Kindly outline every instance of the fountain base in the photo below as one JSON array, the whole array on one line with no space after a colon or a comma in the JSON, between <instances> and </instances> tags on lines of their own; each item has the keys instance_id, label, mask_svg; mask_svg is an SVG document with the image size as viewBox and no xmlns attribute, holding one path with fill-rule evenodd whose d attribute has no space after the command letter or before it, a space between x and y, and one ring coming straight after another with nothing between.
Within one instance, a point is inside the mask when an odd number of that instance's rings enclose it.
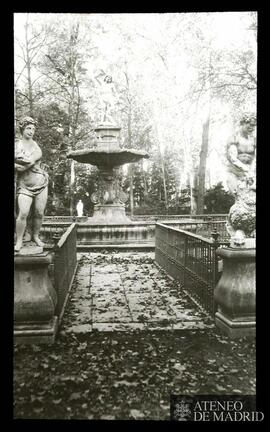
<instances>
[{"instance_id":1,"label":"fountain base","mask_svg":"<svg viewBox=\"0 0 270 432\"><path fill-rule=\"evenodd\" d=\"M78 224L77 229L77 250L86 250L104 248L137 248L141 249L146 248L154 249L155 239L155 223L139 222L131 222L115 224L111 223L107 223L102 221L98 223L91 220L95 218L89 218L87 222L85 223Z\"/></svg>"}]
</instances>

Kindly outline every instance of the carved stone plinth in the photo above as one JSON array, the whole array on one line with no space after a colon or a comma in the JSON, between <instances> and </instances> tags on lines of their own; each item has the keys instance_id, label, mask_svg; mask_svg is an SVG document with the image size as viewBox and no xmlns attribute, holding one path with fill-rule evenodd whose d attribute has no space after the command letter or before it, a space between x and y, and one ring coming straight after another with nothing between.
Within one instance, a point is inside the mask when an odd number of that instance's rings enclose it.
<instances>
[{"instance_id":1,"label":"carved stone plinth","mask_svg":"<svg viewBox=\"0 0 270 432\"><path fill-rule=\"evenodd\" d=\"M55 315L55 308L57 300L57 296L49 277L48 270L53 258L51 253L45 252L38 255L25 256L18 254L15 258L15 275L14 286L15 290L14 299L14 337L15 343L50 343L54 341L55 336L57 329L57 323L58 319Z\"/></svg>"},{"instance_id":2,"label":"carved stone plinth","mask_svg":"<svg viewBox=\"0 0 270 432\"><path fill-rule=\"evenodd\" d=\"M24 246L22 247L19 252L15 252L15 255L32 256L39 255L43 253L43 247L42 247L35 245L30 244L26 246Z\"/></svg>"},{"instance_id":3,"label":"carved stone plinth","mask_svg":"<svg viewBox=\"0 0 270 432\"><path fill-rule=\"evenodd\" d=\"M217 253L223 260L223 273L214 291L214 298L218 306L218 310L215 317L216 325L232 338L239 338L249 336L254 338L256 329L256 319L255 312L256 299L255 276L255 260L256 252L255 248L246 249L234 248L218 248Z\"/></svg>"}]
</instances>

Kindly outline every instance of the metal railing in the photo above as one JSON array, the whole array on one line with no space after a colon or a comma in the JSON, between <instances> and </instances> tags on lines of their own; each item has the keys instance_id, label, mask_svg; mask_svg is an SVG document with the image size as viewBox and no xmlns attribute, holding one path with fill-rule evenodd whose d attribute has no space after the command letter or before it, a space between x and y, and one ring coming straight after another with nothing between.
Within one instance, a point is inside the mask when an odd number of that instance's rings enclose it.
<instances>
[{"instance_id":1,"label":"metal railing","mask_svg":"<svg viewBox=\"0 0 270 432\"><path fill-rule=\"evenodd\" d=\"M198 215L184 214L178 215L165 214L161 215L134 215L130 218L135 221L145 221L143 220L152 221L157 221L174 220L179 221L187 219L197 220L204 221L226 221L228 217L228 214L206 214Z\"/></svg>"},{"instance_id":2,"label":"metal railing","mask_svg":"<svg viewBox=\"0 0 270 432\"><path fill-rule=\"evenodd\" d=\"M230 236L227 230L226 226L227 222L225 221L217 221L212 221L203 222L197 227L196 234L197 234L203 237L210 238L212 237L213 230L219 233L218 239L219 243L226 244L230 242Z\"/></svg>"},{"instance_id":3,"label":"metal railing","mask_svg":"<svg viewBox=\"0 0 270 432\"><path fill-rule=\"evenodd\" d=\"M213 231L218 232L219 236L219 243L226 244L230 242L230 237L226 227L226 221L220 221L214 220L212 221L194 221L190 222L186 221L176 221L166 222L165 224L172 227L190 232L206 238L211 239Z\"/></svg>"},{"instance_id":4,"label":"metal railing","mask_svg":"<svg viewBox=\"0 0 270 432\"><path fill-rule=\"evenodd\" d=\"M73 281L77 266L77 256L76 249L77 235L76 231L77 227L73 222L60 238L57 234L54 237L54 267L53 274L54 286L57 293L57 297L56 314L59 318L59 323L60 323L63 315L68 297Z\"/></svg>"},{"instance_id":5,"label":"metal railing","mask_svg":"<svg viewBox=\"0 0 270 432\"><path fill-rule=\"evenodd\" d=\"M75 216L67 215L60 216L54 215L56 216L44 216L43 220L45 221L43 222L63 222L70 223L78 221L85 221L87 220L87 216L77 217L79 216L73 215Z\"/></svg>"},{"instance_id":6,"label":"metal railing","mask_svg":"<svg viewBox=\"0 0 270 432\"><path fill-rule=\"evenodd\" d=\"M207 239L195 234L163 224L157 222L156 227L155 260L159 266L165 270L169 275L180 282L191 297L212 316L215 314L216 310L214 299L214 288L219 278L218 269L218 259L215 252L219 244L214 240Z\"/></svg>"},{"instance_id":7,"label":"metal railing","mask_svg":"<svg viewBox=\"0 0 270 432\"><path fill-rule=\"evenodd\" d=\"M227 220L229 214L212 214L192 215L188 214L174 215L170 214L152 215L136 215L131 216L128 212L126 212L127 216L131 217L131 220L138 221L154 221L175 220L190 219L194 220L209 221L222 221ZM74 216L69 215L49 216L45 215L44 218L44 222L69 222L69 223L77 221L87 221L87 216L78 217L74 215Z\"/></svg>"}]
</instances>

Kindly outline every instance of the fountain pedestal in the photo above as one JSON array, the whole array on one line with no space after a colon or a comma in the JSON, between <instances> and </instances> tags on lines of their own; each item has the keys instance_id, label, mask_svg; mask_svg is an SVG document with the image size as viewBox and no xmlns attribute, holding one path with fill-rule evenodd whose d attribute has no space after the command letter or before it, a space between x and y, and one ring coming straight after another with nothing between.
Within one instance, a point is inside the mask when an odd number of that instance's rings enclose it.
<instances>
[{"instance_id":1,"label":"fountain pedestal","mask_svg":"<svg viewBox=\"0 0 270 432\"><path fill-rule=\"evenodd\" d=\"M127 199L127 195L122 191L121 184L121 180L118 168L109 168L105 166L100 166L97 187L97 191L91 195L91 199L95 206L94 214L92 218L89 218L92 223L104 223L109 224L117 222L118 223L130 223L131 221L125 214L125 203Z\"/></svg>"},{"instance_id":2,"label":"fountain pedestal","mask_svg":"<svg viewBox=\"0 0 270 432\"><path fill-rule=\"evenodd\" d=\"M117 223L119 224L123 223L124 224L133 222L126 215L125 211L125 207L124 205L114 204L109 204L103 205L99 204L95 206L95 212L94 216L88 219L89 222L95 224L95 223L104 224L108 224L108 225Z\"/></svg>"}]
</instances>

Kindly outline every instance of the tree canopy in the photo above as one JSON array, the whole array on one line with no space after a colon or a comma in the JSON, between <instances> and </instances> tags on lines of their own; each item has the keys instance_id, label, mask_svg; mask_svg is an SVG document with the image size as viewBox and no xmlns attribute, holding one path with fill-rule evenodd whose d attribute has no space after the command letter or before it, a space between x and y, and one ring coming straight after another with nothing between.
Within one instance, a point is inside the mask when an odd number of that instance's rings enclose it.
<instances>
[{"instance_id":1,"label":"tree canopy","mask_svg":"<svg viewBox=\"0 0 270 432\"><path fill-rule=\"evenodd\" d=\"M121 129L122 146L147 150L151 156L149 160L123 168L123 187L130 193L129 207L131 212L146 208L155 212L202 211L205 191L224 179L225 153L226 140L243 116L256 120L257 16L255 12L213 12L209 13L121 14L14 13L15 79L15 120L29 114L38 120L36 138L43 150L43 160L50 171L50 199L47 213L66 214L74 212L77 199L83 199L87 211L91 213L93 207L90 201L95 175L95 169L65 158L67 151L90 146L93 138L93 130L99 121L101 112L99 74L111 76L115 93L114 116Z\"/></svg>"}]
</instances>

